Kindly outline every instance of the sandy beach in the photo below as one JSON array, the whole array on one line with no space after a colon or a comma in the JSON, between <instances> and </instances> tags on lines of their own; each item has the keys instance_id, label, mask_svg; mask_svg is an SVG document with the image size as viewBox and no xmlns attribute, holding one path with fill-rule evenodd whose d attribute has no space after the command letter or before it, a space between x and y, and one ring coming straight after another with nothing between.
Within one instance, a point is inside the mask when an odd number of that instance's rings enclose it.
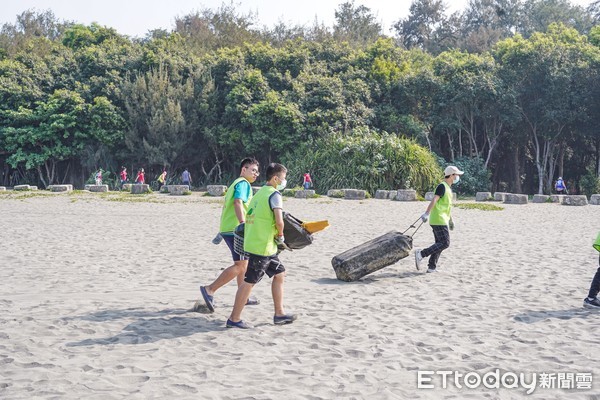
<instances>
[{"instance_id":1,"label":"sandy beach","mask_svg":"<svg viewBox=\"0 0 600 400\"><path fill-rule=\"evenodd\" d=\"M427 203L378 200L354 201L324 198L306 200L285 198L284 208L302 220L329 220L331 228L316 234L313 246L280 255L286 267L285 309L300 316L294 324L274 327L270 283L266 278L253 291L262 304L245 309L243 318L256 326L251 330L225 329L237 286L234 281L216 293L217 309L213 315L188 311L199 297L199 284L208 284L231 263L227 246L210 243L217 231L222 200L196 194L179 197L155 194L133 202L129 197L79 193L35 196L0 194L0 399L144 399L148 398L209 399L499 399L528 398L551 399L600 399L599 327L600 313L581 308L598 263L598 253L591 245L600 227L600 206L571 207L554 204L503 205L501 211L455 209L451 247L441 255L439 273L427 274L415 270L413 255L351 284L337 280L331 265L331 257L393 229L403 231L425 210ZM419 371L448 371L483 374L495 371L537 376L537 388L528 396L525 388L456 387L453 380L443 389L441 375L430 375L432 388L419 388ZM424 248L434 242L430 227L424 226L414 237L414 248ZM560 378L549 388L539 387L542 372ZM592 374L591 388L575 387L575 378L584 380ZM560 382L573 383L574 389L558 388Z\"/></svg>"}]
</instances>

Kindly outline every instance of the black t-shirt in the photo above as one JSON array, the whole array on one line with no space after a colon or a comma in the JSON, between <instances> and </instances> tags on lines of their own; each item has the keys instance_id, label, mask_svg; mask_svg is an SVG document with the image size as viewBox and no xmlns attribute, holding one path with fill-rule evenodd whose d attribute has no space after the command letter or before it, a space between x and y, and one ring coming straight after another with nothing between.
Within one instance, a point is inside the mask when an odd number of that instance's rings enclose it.
<instances>
[{"instance_id":1,"label":"black t-shirt","mask_svg":"<svg viewBox=\"0 0 600 400\"><path fill-rule=\"evenodd\" d=\"M436 187L435 194L436 195L440 197L440 198L444 196L445 194L445 185L442 183L441 183Z\"/></svg>"}]
</instances>

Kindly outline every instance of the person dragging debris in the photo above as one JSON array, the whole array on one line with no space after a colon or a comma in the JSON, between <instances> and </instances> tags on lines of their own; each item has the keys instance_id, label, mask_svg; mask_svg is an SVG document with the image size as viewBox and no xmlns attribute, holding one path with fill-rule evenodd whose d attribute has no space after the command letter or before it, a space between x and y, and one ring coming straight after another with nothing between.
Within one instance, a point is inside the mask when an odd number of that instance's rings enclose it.
<instances>
[{"instance_id":1,"label":"person dragging debris","mask_svg":"<svg viewBox=\"0 0 600 400\"><path fill-rule=\"evenodd\" d=\"M448 248L450 244L449 230L454 230L454 223L451 215L451 211L453 195L451 186L459 181L464 172L459 170L456 166L447 166L444 172L445 178L437 187L433 198L429 204L425 213L421 215L421 220L425 222L429 221L433 231L435 243L429 247L425 249L415 251L415 264L418 271L420 268L420 264L424 258L429 257L427 273L436 272L437 264L442 251Z\"/></svg>"},{"instance_id":2,"label":"person dragging debris","mask_svg":"<svg viewBox=\"0 0 600 400\"><path fill-rule=\"evenodd\" d=\"M584 303L583 306L587 308L597 309L600 310L600 300L597 296L600 291L600 256L599 258L599 267L596 272L594 276L589 290L588 297L584 299ZM600 252L600 232L598 232L597 238L593 245L596 250Z\"/></svg>"}]
</instances>

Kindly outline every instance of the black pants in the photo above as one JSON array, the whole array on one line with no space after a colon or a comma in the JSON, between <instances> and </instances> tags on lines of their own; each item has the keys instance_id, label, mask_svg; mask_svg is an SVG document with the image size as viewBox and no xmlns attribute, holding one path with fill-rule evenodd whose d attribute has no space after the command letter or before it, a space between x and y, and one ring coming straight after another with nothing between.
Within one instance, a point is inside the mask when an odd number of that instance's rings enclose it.
<instances>
[{"instance_id":1,"label":"black pants","mask_svg":"<svg viewBox=\"0 0 600 400\"><path fill-rule=\"evenodd\" d=\"M421 254L424 258L429 256L428 267L430 269L435 269L440 256L442 251L449 247L450 243L449 230L447 226L432 225L435 241L433 245L421 251Z\"/></svg>"},{"instance_id":2,"label":"black pants","mask_svg":"<svg viewBox=\"0 0 600 400\"><path fill-rule=\"evenodd\" d=\"M600 265L598 269L596 272L591 284L588 296L590 298L594 298L597 296L600 291ZM599 266L600 264L600 256L599 258Z\"/></svg>"}]
</instances>

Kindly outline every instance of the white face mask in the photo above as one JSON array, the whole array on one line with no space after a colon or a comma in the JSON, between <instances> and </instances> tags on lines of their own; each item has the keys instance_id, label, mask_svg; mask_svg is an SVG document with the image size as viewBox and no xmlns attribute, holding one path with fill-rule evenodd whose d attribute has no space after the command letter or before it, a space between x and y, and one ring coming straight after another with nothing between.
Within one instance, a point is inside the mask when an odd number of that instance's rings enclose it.
<instances>
[{"instance_id":1,"label":"white face mask","mask_svg":"<svg viewBox=\"0 0 600 400\"><path fill-rule=\"evenodd\" d=\"M459 182L460 180L460 175L459 177L458 175L454 177L454 181L453 181L455 184Z\"/></svg>"},{"instance_id":2,"label":"white face mask","mask_svg":"<svg viewBox=\"0 0 600 400\"><path fill-rule=\"evenodd\" d=\"M279 185L277 185L276 189L280 191L284 189L285 188L287 184L287 180L285 178L284 181L283 179Z\"/></svg>"}]
</instances>

